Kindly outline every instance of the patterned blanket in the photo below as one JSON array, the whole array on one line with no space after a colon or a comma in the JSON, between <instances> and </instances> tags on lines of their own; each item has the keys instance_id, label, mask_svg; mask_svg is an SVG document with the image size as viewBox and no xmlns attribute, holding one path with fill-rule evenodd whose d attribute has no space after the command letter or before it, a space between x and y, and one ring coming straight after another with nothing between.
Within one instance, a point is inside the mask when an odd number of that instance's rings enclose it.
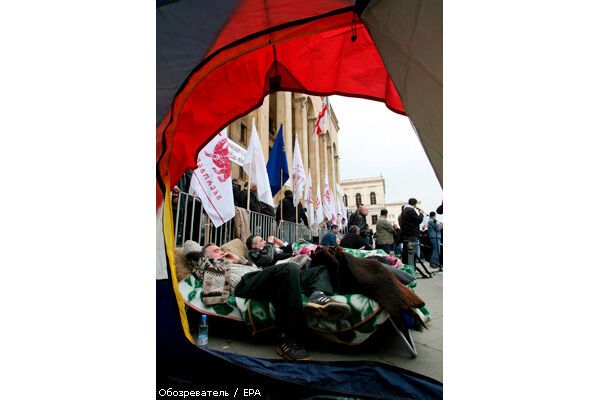
<instances>
[{"instance_id":1,"label":"patterned blanket","mask_svg":"<svg viewBox=\"0 0 600 400\"><path fill-rule=\"evenodd\" d=\"M363 342L373 333L389 318L389 314L379 306L377 302L361 294L350 294L346 295L333 295L333 299L346 303L351 306L351 313L348 318L340 321L327 321L307 316L307 323L310 329L329 340L346 344L357 345ZM191 275L179 283L179 288L185 302L190 307L204 314L227 318L245 323L250 325L254 334L274 327L275 318L274 309L270 302L229 296L226 304L219 304L211 306L204 305L201 299L202 283ZM343 249L358 257L365 257L373 254L386 255L382 250L367 251L348 249ZM401 269L414 276L414 267L404 264ZM308 245L294 243L294 251ZM429 312L423 306L420 311L429 319ZM412 290L417 285L415 280L409 286ZM309 299L303 295L302 299L305 303Z\"/></svg>"}]
</instances>

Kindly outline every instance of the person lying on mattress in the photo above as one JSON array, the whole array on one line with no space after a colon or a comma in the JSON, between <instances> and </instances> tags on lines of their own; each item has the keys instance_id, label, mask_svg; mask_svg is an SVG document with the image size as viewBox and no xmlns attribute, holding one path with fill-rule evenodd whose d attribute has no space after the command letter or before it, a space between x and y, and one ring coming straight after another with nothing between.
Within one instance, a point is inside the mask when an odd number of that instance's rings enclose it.
<instances>
[{"instance_id":1,"label":"person lying on mattress","mask_svg":"<svg viewBox=\"0 0 600 400\"><path fill-rule=\"evenodd\" d=\"M257 235L252 235L247 238L246 243L249 259L258 266L265 267L274 265L279 261L292 257L292 253L293 251L290 244L284 242L270 235L266 241L261 237Z\"/></svg>"},{"instance_id":2,"label":"person lying on mattress","mask_svg":"<svg viewBox=\"0 0 600 400\"><path fill-rule=\"evenodd\" d=\"M350 308L347 304L335 301L328 296L334 294L326 266L314 267L301 272L299 265L292 261L270 266L243 265L239 264L240 258L232 253L226 253L215 244L208 244L201 250L199 260L205 259L210 260L210 265L204 271L204 284L212 284L206 281L211 279L213 268L217 268L216 275L221 271L225 271L225 284L229 283L231 292L234 296L250 299L263 300L271 302L275 309L276 324L279 331L276 351L281 357L291 360L307 360L310 356L308 352L298 341L307 331L306 314L321 318L336 320L344 319L350 314ZM311 297L303 306L301 295L303 293Z\"/></svg>"}]
</instances>

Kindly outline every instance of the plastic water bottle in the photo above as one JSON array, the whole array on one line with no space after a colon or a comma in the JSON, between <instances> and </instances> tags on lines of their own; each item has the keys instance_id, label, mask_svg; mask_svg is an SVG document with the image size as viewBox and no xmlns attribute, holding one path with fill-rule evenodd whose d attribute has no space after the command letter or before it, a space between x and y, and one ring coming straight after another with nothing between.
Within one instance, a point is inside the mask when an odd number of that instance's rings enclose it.
<instances>
[{"instance_id":1,"label":"plastic water bottle","mask_svg":"<svg viewBox=\"0 0 600 400\"><path fill-rule=\"evenodd\" d=\"M198 346L206 346L208 343L208 328L207 317L206 315L202 315L201 321L199 327L197 343Z\"/></svg>"}]
</instances>

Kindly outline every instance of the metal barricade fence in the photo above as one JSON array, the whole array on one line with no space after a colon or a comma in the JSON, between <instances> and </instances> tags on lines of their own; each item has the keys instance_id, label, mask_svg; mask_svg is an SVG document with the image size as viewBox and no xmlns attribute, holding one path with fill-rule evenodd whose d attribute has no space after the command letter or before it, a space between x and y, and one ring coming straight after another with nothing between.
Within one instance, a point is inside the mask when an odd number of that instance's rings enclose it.
<instances>
[{"instance_id":1,"label":"metal barricade fence","mask_svg":"<svg viewBox=\"0 0 600 400\"><path fill-rule=\"evenodd\" d=\"M204 209L200 199L184 192L180 192L178 201L173 204L174 231L175 233L175 246L182 246L186 240L193 240L203 245L210 243L215 243L219 246L231 240L235 237L233 218L217 228L214 227Z\"/></svg>"},{"instance_id":2,"label":"metal barricade fence","mask_svg":"<svg viewBox=\"0 0 600 400\"><path fill-rule=\"evenodd\" d=\"M266 240L270 236L277 236L277 225L274 217L259 213L251 211L249 211L249 229L251 234L260 236Z\"/></svg>"},{"instance_id":3,"label":"metal barricade fence","mask_svg":"<svg viewBox=\"0 0 600 400\"><path fill-rule=\"evenodd\" d=\"M306 225L301 224L297 224L293 222L287 221L280 221L278 228L278 232L279 238L285 242L292 243L298 241L299 239L303 239L309 242L312 240L310 230Z\"/></svg>"},{"instance_id":4,"label":"metal barricade fence","mask_svg":"<svg viewBox=\"0 0 600 400\"><path fill-rule=\"evenodd\" d=\"M214 243L220 246L236 238L233 218L216 229L211 222L199 198L184 192L180 192L178 201L173 203L173 212L176 246L183 246L186 240L193 240L203 245ZM286 221L282 221L278 224L274 217L255 212L249 211L249 229L251 233L262 237L266 240L270 236L275 236L286 242L292 243L301 238L311 242L311 232L307 226Z\"/></svg>"},{"instance_id":5,"label":"metal barricade fence","mask_svg":"<svg viewBox=\"0 0 600 400\"><path fill-rule=\"evenodd\" d=\"M319 233L319 242L320 244L322 240L324 235L328 232L328 229L324 228L319 228L318 235Z\"/></svg>"}]
</instances>

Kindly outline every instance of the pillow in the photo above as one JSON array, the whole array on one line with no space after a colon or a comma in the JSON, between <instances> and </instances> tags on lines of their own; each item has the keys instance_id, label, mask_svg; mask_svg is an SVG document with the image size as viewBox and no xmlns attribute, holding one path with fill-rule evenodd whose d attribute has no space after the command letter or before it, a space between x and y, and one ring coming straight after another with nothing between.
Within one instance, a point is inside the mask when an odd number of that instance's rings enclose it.
<instances>
[{"instance_id":1,"label":"pillow","mask_svg":"<svg viewBox=\"0 0 600 400\"><path fill-rule=\"evenodd\" d=\"M184 244L183 249L183 253L185 257L189 259L194 261L198 261L200 257L202 250L202 246L201 246L196 242L192 240L187 240Z\"/></svg>"},{"instance_id":2,"label":"pillow","mask_svg":"<svg viewBox=\"0 0 600 400\"><path fill-rule=\"evenodd\" d=\"M183 247L175 247L175 262L176 274L178 282L180 282L185 279L190 275L191 275L192 269L190 262L184 255Z\"/></svg>"},{"instance_id":3,"label":"pillow","mask_svg":"<svg viewBox=\"0 0 600 400\"><path fill-rule=\"evenodd\" d=\"M233 240L222 245L221 248L224 252L229 252L234 254L240 258L240 263L243 264L247 263L248 260L245 257L247 250L245 245L241 239L237 238Z\"/></svg>"}]
</instances>

